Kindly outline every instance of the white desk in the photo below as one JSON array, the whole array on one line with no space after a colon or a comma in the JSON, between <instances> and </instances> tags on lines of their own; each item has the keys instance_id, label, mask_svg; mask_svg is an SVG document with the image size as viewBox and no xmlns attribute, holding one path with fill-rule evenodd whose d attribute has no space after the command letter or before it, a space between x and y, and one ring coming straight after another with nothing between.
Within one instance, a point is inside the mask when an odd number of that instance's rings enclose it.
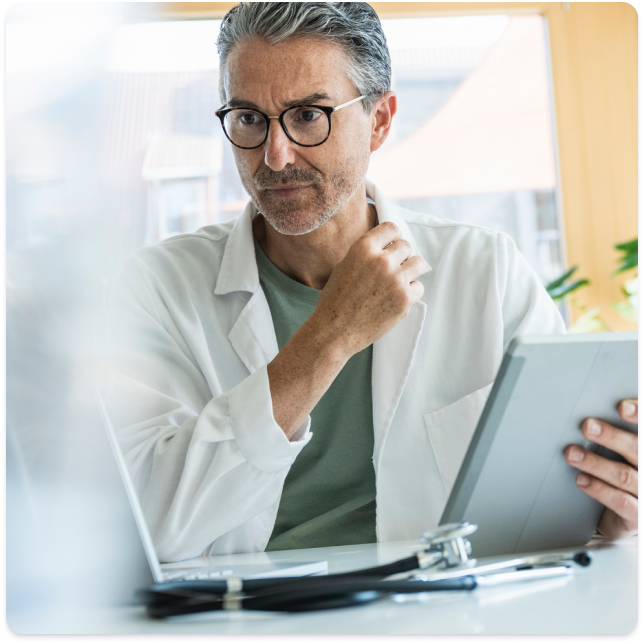
<instances>
[{"instance_id":1,"label":"white desk","mask_svg":"<svg viewBox=\"0 0 644 644\"><path fill-rule=\"evenodd\" d=\"M148 619L141 607L124 607L101 610L65 611L56 613L57 628L50 622L43 632L78 633L124 633L173 634L206 633L239 634L533 634L626 634L637 624L637 538L622 542L592 544L593 562L588 568L576 567L572 577L519 582L469 591L428 593L401 603L388 599L359 607L299 614L251 612L216 612L158 620ZM355 546L229 556L212 558L216 563L226 565L272 560L304 561L329 560L329 572L340 572L389 562L410 555L418 546L417 541L390 544ZM30 632L39 632L38 625L32 621ZM48 618L41 614L44 626Z\"/></svg>"}]
</instances>

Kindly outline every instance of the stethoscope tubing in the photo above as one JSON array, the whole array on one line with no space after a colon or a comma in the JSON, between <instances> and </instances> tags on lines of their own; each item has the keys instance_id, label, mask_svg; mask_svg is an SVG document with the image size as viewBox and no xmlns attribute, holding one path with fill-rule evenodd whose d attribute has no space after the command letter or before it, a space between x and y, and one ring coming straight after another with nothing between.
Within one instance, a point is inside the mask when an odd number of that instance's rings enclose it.
<instances>
[{"instance_id":1,"label":"stethoscope tubing","mask_svg":"<svg viewBox=\"0 0 644 644\"><path fill-rule=\"evenodd\" d=\"M473 590L478 585L474 575L453 579L435 581L403 580L392 581L358 577L341 579L325 577L297 578L267 587L257 590L250 596L231 596L227 594L209 592L204 589L176 585L172 588L156 589L151 588L141 592L148 606L148 615L152 617L165 617L206 611L235 609L294 612L346 606L375 600L390 594L396 594L462 590Z\"/></svg>"}]
</instances>

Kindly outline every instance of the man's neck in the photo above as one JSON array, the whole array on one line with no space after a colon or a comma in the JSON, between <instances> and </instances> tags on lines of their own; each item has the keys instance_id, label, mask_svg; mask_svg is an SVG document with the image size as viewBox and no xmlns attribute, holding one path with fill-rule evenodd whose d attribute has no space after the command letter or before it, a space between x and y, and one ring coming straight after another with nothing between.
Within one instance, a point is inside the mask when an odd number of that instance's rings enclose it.
<instances>
[{"instance_id":1,"label":"man's neck","mask_svg":"<svg viewBox=\"0 0 644 644\"><path fill-rule=\"evenodd\" d=\"M258 213L253 222L253 230L255 237L269 260L287 276L309 287L321 290L328 280L335 266L344 258L352 244L376 225L376 212L374 207L367 202L364 190L360 190L349 202L346 206L322 226L309 233L302 235L285 235L278 232Z\"/></svg>"}]
</instances>

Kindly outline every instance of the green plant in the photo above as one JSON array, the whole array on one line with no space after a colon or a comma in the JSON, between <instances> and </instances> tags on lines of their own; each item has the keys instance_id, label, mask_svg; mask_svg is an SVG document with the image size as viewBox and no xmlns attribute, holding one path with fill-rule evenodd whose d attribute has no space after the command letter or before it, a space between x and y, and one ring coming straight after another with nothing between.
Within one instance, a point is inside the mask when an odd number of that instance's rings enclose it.
<instances>
[{"instance_id":1,"label":"green plant","mask_svg":"<svg viewBox=\"0 0 644 644\"><path fill-rule=\"evenodd\" d=\"M557 301L569 294L582 287L589 284L588 279L582 279L571 282L566 281L576 272L578 267L574 266L562 275L545 286L546 290L553 300Z\"/></svg>"},{"instance_id":2,"label":"green plant","mask_svg":"<svg viewBox=\"0 0 644 644\"><path fill-rule=\"evenodd\" d=\"M612 305L612 308L618 312L622 317L629 321L634 322L638 322L638 239L637 237L632 240L624 243L615 245L615 249L621 252L620 265L613 275L617 275L635 269L634 277L626 281L621 289L626 299Z\"/></svg>"},{"instance_id":3,"label":"green plant","mask_svg":"<svg viewBox=\"0 0 644 644\"><path fill-rule=\"evenodd\" d=\"M614 245L615 249L622 252L621 263L617 270L615 272L616 275L629 270L633 268L637 269L638 265L638 239L637 237L630 241Z\"/></svg>"},{"instance_id":4,"label":"green plant","mask_svg":"<svg viewBox=\"0 0 644 644\"><path fill-rule=\"evenodd\" d=\"M611 329L600 316L601 306L590 309L580 300L572 294L579 289L589 284L589 280L583 279L569 281L578 268L574 266L559 277L546 285L546 289L553 300L558 301L568 298L575 307L582 311L582 315L567 330L572 333L582 333L598 331L610 331ZM628 321L638 322L638 237L632 240L615 245L614 248L621 253L620 263L613 276L635 269L634 277L626 281L621 289L625 299L610 306Z\"/></svg>"}]
</instances>

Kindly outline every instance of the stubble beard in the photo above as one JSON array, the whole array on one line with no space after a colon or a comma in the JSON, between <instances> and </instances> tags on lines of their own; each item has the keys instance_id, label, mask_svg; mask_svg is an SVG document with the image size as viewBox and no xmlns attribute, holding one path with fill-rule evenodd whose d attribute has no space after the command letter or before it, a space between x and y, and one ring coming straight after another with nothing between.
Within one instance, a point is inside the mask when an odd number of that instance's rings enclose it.
<instances>
[{"instance_id":1,"label":"stubble beard","mask_svg":"<svg viewBox=\"0 0 644 644\"><path fill-rule=\"evenodd\" d=\"M253 175L241 164L237 164L242 183L259 211L270 225L280 234L292 236L307 234L324 225L345 206L364 181L364 175L356 166L342 165L333 175L328 176L316 169L310 167L304 168L289 166L278 172L267 168ZM302 198L279 199L274 196L271 189L293 183L307 185L306 193Z\"/></svg>"}]
</instances>

